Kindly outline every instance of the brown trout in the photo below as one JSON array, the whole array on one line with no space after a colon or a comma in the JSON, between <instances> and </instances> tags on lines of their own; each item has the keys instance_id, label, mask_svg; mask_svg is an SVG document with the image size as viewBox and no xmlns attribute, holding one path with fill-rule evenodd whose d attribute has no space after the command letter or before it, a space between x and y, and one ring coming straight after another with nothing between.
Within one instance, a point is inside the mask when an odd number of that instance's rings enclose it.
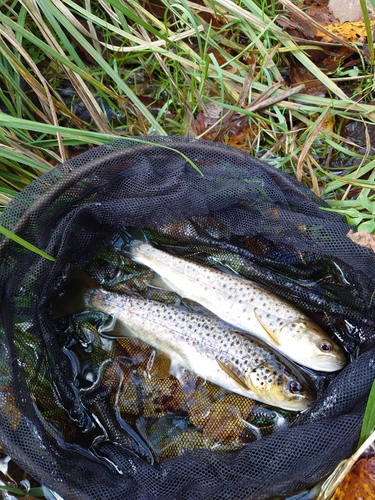
<instances>
[{"instance_id":1,"label":"brown trout","mask_svg":"<svg viewBox=\"0 0 375 500\"><path fill-rule=\"evenodd\" d=\"M53 302L54 318L87 310L100 311L108 314L116 320L115 333L101 330L101 334L107 336L135 336L169 356L171 360L171 374L180 379L184 378L185 370L193 372L200 377L231 391L273 406L296 411L304 410L315 399L315 392L303 374L286 364L268 346L244 333L236 330L222 321L194 312L188 312L181 308L137 297L113 293L96 287L81 289L76 286L67 288L66 294Z\"/></svg>"},{"instance_id":2,"label":"brown trout","mask_svg":"<svg viewBox=\"0 0 375 500\"><path fill-rule=\"evenodd\" d=\"M307 316L295 307L258 285L244 278L232 275L170 254L144 242L137 242L131 246L131 255L134 261L149 267L157 273L168 287L183 297L197 302L226 322L260 339L292 360L299 364L319 371L332 372L343 368L346 362L345 354L338 344Z\"/></svg>"}]
</instances>

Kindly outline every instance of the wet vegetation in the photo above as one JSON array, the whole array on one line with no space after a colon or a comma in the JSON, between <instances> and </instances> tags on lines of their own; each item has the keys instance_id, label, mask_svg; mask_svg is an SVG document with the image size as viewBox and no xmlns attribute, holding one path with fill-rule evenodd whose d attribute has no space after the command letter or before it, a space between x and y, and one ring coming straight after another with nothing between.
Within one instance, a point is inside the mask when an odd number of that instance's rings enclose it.
<instances>
[{"instance_id":1,"label":"wet vegetation","mask_svg":"<svg viewBox=\"0 0 375 500\"><path fill-rule=\"evenodd\" d=\"M292 173L362 229L373 231L375 227L372 205L374 181L372 137L374 133L375 107L373 103L373 70L374 50L371 37L366 37L366 24L358 23L348 31L329 16L325 2L292 3L288 0L273 2L244 0L241 4L230 0L198 2L158 0L74 2L67 0L25 1L3 2L0 14L0 63L2 76L0 90L0 142L2 146L0 169L0 203L4 206L25 185L56 164L88 148L119 137L155 134L182 135L224 142L241 148Z\"/></svg>"}]
</instances>

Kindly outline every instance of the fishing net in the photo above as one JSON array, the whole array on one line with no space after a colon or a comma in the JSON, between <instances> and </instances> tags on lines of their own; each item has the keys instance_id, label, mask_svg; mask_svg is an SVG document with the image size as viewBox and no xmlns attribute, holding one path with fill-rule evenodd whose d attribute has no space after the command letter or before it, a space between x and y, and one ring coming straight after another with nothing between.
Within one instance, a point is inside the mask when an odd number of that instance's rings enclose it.
<instances>
[{"instance_id":1,"label":"fishing net","mask_svg":"<svg viewBox=\"0 0 375 500\"><path fill-rule=\"evenodd\" d=\"M375 261L373 252L354 243L346 236L350 228L341 217L326 210L326 205L293 178L239 150L208 142L182 138L150 137L137 142L124 139L87 151L40 177L18 195L3 212L1 224L56 259L49 260L3 237L0 248L1 325L0 360L0 442L2 449L35 479L67 499L265 499L287 495L316 484L354 451L357 443L366 402L375 373L375 310L373 306L375 283ZM246 276L298 306L341 342L348 354L348 365L335 376L313 375L319 393L315 404L298 416L257 404L229 399L236 397L196 380L188 394L170 377L144 377L151 354L147 346L125 338L114 340L100 334L108 320L99 311L55 319L51 303L64 289L67 272L72 265L84 271L111 290L127 293L131 292L170 303L177 300L170 291L147 285L152 276L131 261L125 251L130 236L139 227L145 236L170 252ZM208 399L217 411L209 422L199 415L199 404ZM231 423L246 419L261 431L257 436L246 428L228 430ZM188 412L186 408L194 393L203 393L202 399L194 400ZM277 428L275 421L281 417L287 424Z\"/></svg>"}]
</instances>

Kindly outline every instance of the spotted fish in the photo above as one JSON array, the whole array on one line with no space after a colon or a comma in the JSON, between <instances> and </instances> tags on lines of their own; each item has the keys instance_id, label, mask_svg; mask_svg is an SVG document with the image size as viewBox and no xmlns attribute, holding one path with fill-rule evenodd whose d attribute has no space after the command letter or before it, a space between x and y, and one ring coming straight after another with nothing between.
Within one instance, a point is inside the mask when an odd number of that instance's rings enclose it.
<instances>
[{"instance_id":1,"label":"spotted fish","mask_svg":"<svg viewBox=\"0 0 375 500\"><path fill-rule=\"evenodd\" d=\"M292 360L306 367L325 372L333 372L343 368L346 362L345 354L336 342L308 317L294 306L249 280L220 271L170 254L157 248L146 242L135 242L131 247L131 255L134 261L149 267L159 275L167 286L183 297L197 302L226 322L257 337Z\"/></svg>"},{"instance_id":2,"label":"spotted fish","mask_svg":"<svg viewBox=\"0 0 375 500\"><path fill-rule=\"evenodd\" d=\"M109 331L101 333L108 336L133 336L138 338L169 356L171 360L170 374L183 379L187 372L192 372L201 377L228 390L273 406L296 411L304 410L315 399L315 392L303 374L288 365L268 346L218 319L212 318L196 312L189 312L179 307L137 297L113 293L91 285L87 288L79 288L76 283L68 286L66 292L53 302L54 316L58 317L87 310L103 312L113 317L116 322L115 333Z\"/></svg>"}]
</instances>

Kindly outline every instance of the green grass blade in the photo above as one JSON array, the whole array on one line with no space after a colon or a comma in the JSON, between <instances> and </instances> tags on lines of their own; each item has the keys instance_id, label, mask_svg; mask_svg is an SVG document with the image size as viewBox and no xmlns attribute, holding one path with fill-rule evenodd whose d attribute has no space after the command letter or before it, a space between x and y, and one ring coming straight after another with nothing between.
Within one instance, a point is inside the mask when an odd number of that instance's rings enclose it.
<instances>
[{"instance_id":1,"label":"green grass blade","mask_svg":"<svg viewBox=\"0 0 375 500\"><path fill-rule=\"evenodd\" d=\"M369 17L369 12L367 7L366 0L360 0L360 4L364 20L366 30L368 49L370 57L370 65L373 66L374 64L374 46L372 29Z\"/></svg>"},{"instance_id":2,"label":"green grass blade","mask_svg":"<svg viewBox=\"0 0 375 500\"><path fill-rule=\"evenodd\" d=\"M241 7L231 0L218 0L215 2L228 10L228 12L234 13L248 20L252 24L255 22L258 28L261 26L264 28L268 25L270 30L286 48L292 49L296 47L296 44L288 34L280 28L275 26L272 20L266 17L260 8L253 1L247 0L243 0L243 5L250 9L248 11ZM335 95L342 99L348 99L344 92L321 70L317 67L303 51L299 50L294 52L296 58L318 79Z\"/></svg>"},{"instance_id":3,"label":"green grass blade","mask_svg":"<svg viewBox=\"0 0 375 500\"><path fill-rule=\"evenodd\" d=\"M121 2L117 0L107 0L108 3L114 7L119 11L125 16L132 20L137 25L141 26L159 39L163 39L164 41L169 43L167 36L158 30L148 23L147 23L138 15L133 11L126 6L127 2Z\"/></svg>"},{"instance_id":4,"label":"green grass blade","mask_svg":"<svg viewBox=\"0 0 375 500\"><path fill-rule=\"evenodd\" d=\"M104 59L86 39L77 30L72 24L68 23L64 17L54 6L51 2L45 1L42 5L52 13L64 26L72 35L114 81L118 87L137 107L159 135L166 135L166 133L147 108L139 99L120 76ZM16 33L22 36L41 50L48 55L51 59L59 62L75 72L85 80L93 85L100 90L103 86L87 71L73 62L65 55L56 50L5 15L0 12L0 21L11 28ZM83 8L81 11L86 12Z\"/></svg>"},{"instance_id":5,"label":"green grass blade","mask_svg":"<svg viewBox=\"0 0 375 500\"><path fill-rule=\"evenodd\" d=\"M99 145L116 139L116 137L110 134L100 134L95 132L85 131L80 131L59 126L55 126L36 122L35 123L31 123L27 120L11 117L3 113L0 113L0 126L22 128L26 130L32 130L40 132L53 134L60 133L64 137L69 137L77 139L81 138L84 143L94 143ZM202 175L202 173L194 162L183 153L167 145L159 144L157 146L163 148L173 151L179 154L196 170ZM152 141L142 140L136 137L126 137L126 140L135 142L136 143L147 144L156 146Z\"/></svg>"},{"instance_id":6,"label":"green grass blade","mask_svg":"<svg viewBox=\"0 0 375 500\"><path fill-rule=\"evenodd\" d=\"M22 489L6 485L0 485L0 491L4 491L6 492L15 494L19 496L30 498L35 498L33 497L40 498L44 498L44 491L43 487L34 487L27 490L27 491ZM13 495L12 498L14 498Z\"/></svg>"},{"instance_id":7,"label":"green grass blade","mask_svg":"<svg viewBox=\"0 0 375 500\"><path fill-rule=\"evenodd\" d=\"M375 429L375 381L374 381L369 395L365 412L363 420L362 425L361 431L357 447L358 449L362 445Z\"/></svg>"},{"instance_id":8,"label":"green grass blade","mask_svg":"<svg viewBox=\"0 0 375 500\"><path fill-rule=\"evenodd\" d=\"M0 234L1 234L19 244L25 248L51 261L55 261L55 259L51 256L42 250L33 245L22 238L18 236L4 227L4 226L0 225Z\"/></svg>"}]
</instances>

